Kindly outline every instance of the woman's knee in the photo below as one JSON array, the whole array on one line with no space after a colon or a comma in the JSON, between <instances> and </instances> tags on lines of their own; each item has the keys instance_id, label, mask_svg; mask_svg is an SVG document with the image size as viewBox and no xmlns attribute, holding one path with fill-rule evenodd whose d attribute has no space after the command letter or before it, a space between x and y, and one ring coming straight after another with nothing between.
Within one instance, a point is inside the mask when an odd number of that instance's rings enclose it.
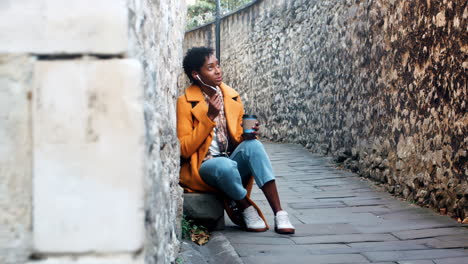
<instances>
[{"instance_id":1,"label":"woman's knee","mask_svg":"<svg viewBox=\"0 0 468 264\"><path fill-rule=\"evenodd\" d=\"M242 142L244 145L244 147L247 151L252 152L264 151L264 148L262 143L258 140L254 139L255 140L247 140Z\"/></svg>"},{"instance_id":2,"label":"woman's knee","mask_svg":"<svg viewBox=\"0 0 468 264\"><path fill-rule=\"evenodd\" d=\"M234 177L236 174L237 167L237 163L234 161L229 159L229 158L219 157L221 158L216 158L215 163L216 161L215 173L218 179L228 179Z\"/></svg>"}]
</instances>

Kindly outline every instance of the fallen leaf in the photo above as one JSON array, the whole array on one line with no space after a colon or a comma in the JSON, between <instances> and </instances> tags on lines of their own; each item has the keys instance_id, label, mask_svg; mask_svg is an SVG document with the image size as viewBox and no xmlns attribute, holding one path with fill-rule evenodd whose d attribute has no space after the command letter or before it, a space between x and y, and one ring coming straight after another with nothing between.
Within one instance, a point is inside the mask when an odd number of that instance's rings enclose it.
<instances>
[{"instance_id":1,"label":"fallen leaf","mask_svg":"<svg viewBox=\"0 0 468 264\"><path fill-rule=\"evenodd\" d=\"M207 243L209 239L207 238L209 237L204 236L200 238L196 243L199 245L203 245Z\"/></svg>"},{"instance_id":2,"label":"fallen leaf","mask_svg":"<svg viewBox=\"0 0 468 264\"><path fill-rule=\"evenodd\" d=\"M199 245L203 245L207 243L209 240L209 234L207 234L204 232L195 232L197 233L192 233L191 238L191 240L195 243Z\"/></svg>"}]
</instances>

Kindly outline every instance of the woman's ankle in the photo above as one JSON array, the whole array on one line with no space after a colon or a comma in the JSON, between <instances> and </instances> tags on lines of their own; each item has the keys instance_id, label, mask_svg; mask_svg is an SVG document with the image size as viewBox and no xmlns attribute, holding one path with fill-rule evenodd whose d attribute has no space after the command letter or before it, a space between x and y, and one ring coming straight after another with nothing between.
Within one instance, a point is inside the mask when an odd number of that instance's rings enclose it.
<instances>
[{"instance_id":1,"label":"woman's ankle","mask_svg":"<svg viewBox=\"0 0 468 264\"><path fill-rule=\"evenodd\" d=\"M243 198L243 199L236 201L239 207L242 211L249 207L251 205L246 198Z\"/></svg>"}]
</instances>

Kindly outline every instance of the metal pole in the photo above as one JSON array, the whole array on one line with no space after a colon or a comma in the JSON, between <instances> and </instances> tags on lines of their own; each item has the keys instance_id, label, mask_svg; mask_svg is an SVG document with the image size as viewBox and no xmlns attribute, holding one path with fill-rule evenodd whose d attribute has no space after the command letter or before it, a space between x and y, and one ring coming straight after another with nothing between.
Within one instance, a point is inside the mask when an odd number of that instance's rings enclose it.
<instances>
[{"instance_id":1,"label":"metal pole","mask_svg":"<svg viewBox=\"0 0 468 264\"><path fill-rule=\"evenodd\" d=\"M218 60L218 64L219 63L221 62L220 57L220 17L221 19L220 12L220 0L216 0L216 26L215 30L216 42L216 56Z\"/></svg>"}]
</instances>

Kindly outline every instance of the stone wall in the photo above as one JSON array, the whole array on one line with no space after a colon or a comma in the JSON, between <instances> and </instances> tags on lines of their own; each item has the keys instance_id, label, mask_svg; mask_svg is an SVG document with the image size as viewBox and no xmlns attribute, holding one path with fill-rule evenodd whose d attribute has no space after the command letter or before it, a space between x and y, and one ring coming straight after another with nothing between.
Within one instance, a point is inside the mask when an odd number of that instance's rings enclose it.
<instances>
[{"instance_id":1,"label":"stone wall","mask_svg":"<svg viewBox=\"0 0 468 264\"><path fill-rule=\"evenodd\" d=\"M468 10L466 1L458 0L430 1L421 0L409 1L398 0L352 1L265 0L222 19L221 58L226 83L242 93L247 112L258 114L264 125L263 135L270 140L301 143L313 151L334 156L352 170L386 184L389 191L424 205L447 210L453 217L468 218L468 174L467 155L468 143L467 84L466 80L468 41L466 37ZM184 49L197 45L209 45L214 43L214 24L186 33Z\"/></svg>"},{"instance_id":2,"label":"stone wall","mask_svg":"<svg viewBox=\"0 0 468 264\"><path fill-rule=\"evenodd\" d=\"M109 0L64 2L59 0L25 0L21 1L0 1L0 162L0 263L64 263L172 263L177 252L179 243L177 238L182 202L181 190L178 185L179 149L175 128L176 78L180 72L185 11L184 1L168 0Z\"/></svg>"},{"instance_id":3,"label":"stone wall","mask_svg":"<svg viewBox=\"0 0 468 264\"><path fill-rule=\"evenodd\" d=\"M129 0L130 42L130 56L138 59L143 64L144 80L144 102L146 133L146 147L148 166L145 181L146 195L146 214L145 223L147 233L145 263L169 263L174 260L179 245L177 237L180 233L180 227L182 212L182 190L178 183L179 177L180 149L176 133L176 117L175 105L177 94L177 77L182 73L182 42L184 35L186 10L185 1L173 0L158 1L144 0Z\"/></svg>"}]
</instances>

